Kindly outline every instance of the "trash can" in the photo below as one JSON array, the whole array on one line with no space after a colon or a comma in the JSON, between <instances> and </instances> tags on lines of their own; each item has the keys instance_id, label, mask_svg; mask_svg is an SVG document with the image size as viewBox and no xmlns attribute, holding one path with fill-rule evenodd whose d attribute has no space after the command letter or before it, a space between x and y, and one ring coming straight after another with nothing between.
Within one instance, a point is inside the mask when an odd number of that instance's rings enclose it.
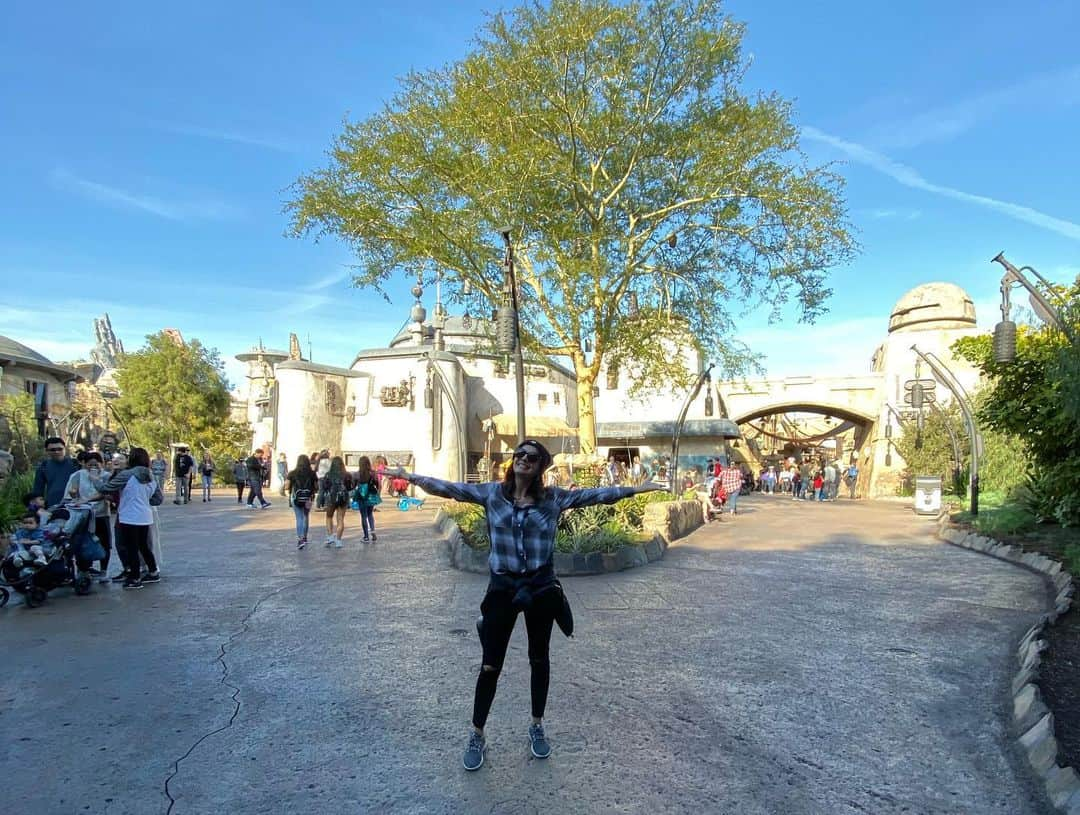
<instances>
[{"instance_id":1,"label":"trash can","mask_svg":"<svg viewBox=\"0 0 1080 815\"><path fill-rule=\"evenodd\" d=\"M942 478L938 476L915 476L915 512L919 515L937 515L940 511L942 503Z\"/></svg>"}]
</instances>

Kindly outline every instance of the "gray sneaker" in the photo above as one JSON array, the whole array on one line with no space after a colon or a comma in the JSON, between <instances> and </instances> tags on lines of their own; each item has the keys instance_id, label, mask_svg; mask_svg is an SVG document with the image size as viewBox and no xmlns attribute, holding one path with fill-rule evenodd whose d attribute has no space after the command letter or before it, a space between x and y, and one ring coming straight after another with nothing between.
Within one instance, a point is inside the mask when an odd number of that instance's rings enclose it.
<instances>
[{"instance_id":1,"label":"gray sneaker","mask_svg":"<svg viewBox=\"0 0 1080 815\"><path fill-rule=\"evenodd\" d=\"M463 758L463 766L468 771L476 771L483 765L486 748L485 738L473 730L470 734L468 745Z\"/></svg>"},{"instance_id":2,"label":"gray sneaker","mask_svg":"<svg viewBox=\"0 0 1080 815\"><path fill-rule=\"evenodd\" d=\"M530 747L532 755L539 759L545 759L549 757L551 753L551 748L549 743L546 738L542 724L532 724L529 728Z\"/></svg>"}]
</instances>

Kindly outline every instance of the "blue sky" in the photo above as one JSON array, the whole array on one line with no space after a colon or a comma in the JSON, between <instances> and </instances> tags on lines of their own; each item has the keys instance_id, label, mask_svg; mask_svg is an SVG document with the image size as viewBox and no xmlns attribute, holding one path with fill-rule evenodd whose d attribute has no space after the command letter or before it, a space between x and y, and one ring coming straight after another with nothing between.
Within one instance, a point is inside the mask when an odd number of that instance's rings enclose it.
<instances>
[{"instance_id":1,"label":"blue sky","mask_svg":"<svg viewBox=\"0 0 1080 815\"><path fill-rule=\"evenodd\" d=\"M243 368L230 357L259 340L281 348L294 330L320 363L348 365L359 348L384 345L403 324L410 304L404 280L391 303L346 285L349 254L341 244L285 238L288 186L301 174L319 166L344 117L363 118L381 109L402 74L460 59L494 2L412 0L299 4L191 1L180 4L63 2L47 4L16 0L6 5L0 36L0 104L6 115L0 133L0 277L5 282L0 331L58 360L86 355L92 342L92 318L107 310L128 350L139 347L145 335L168 325L221 350L234 381ZM999 250L1059 281L1080 273L1080 166L1074 149L1080 125L1080 3L1056 0L1021 7L1012 2L797 3L792 0L737 0L726 9L747 24L748 89L776 90L794 101L806 153L812 162L839 161L863 252L853 264L831 271L831 312L813 327L746 317L739 333L767 357L768 374L864 372L895 300L918 283L945 279L967 288L986 327L996 322L1000 268L988 262Z\"/></svg>"}]
</instances>

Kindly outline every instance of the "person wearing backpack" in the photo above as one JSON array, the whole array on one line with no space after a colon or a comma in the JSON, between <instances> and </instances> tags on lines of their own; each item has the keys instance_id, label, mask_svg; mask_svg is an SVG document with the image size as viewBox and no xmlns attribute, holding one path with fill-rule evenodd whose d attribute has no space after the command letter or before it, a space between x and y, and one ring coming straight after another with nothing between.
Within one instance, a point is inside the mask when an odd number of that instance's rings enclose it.
<instances>
[{"instance_id":1,"label":"person wearing backpack","mask_svg":"<svg viewBox=\"0 0 1080 815\"><path fill-rule=\"evenodd\" d=\"M309 520L310 510L314 500L318 484L318 480L315 472L312 468L308 456L302 454L298 456L295 469L288 473L285 478L284 489L289 496L296 520L297 544L297 549L302 550L306 547L309 528Z\"/></svg>"},{"instance_id":2,"label":"person wearing backpack","mask_svg":"<svg viewBox=\"0 0 1080 815\"><path fill-rule=\"evenodd\" d=\"M334 456L326 473L319 481L319 504L325 510L327 535L325 546L342 549L345 519L354 480L346 470L341 456Z\"/></svg>"},{"instance_id":3,"label":"person wearing backpack","mask_svg":"<svg viewBox=\"0 0 1080 815\"><path fill-rule=\"evenodd\" d=\"M379 481L372 471L371 463L368 457L362 456L359 460L359 468L355 478L356 488L355 493L362 522L363 534L363 542L369 542L369 532L371 542L377 541L373 511L375 506L381 501Z\"/></svg>"}]
</instances>

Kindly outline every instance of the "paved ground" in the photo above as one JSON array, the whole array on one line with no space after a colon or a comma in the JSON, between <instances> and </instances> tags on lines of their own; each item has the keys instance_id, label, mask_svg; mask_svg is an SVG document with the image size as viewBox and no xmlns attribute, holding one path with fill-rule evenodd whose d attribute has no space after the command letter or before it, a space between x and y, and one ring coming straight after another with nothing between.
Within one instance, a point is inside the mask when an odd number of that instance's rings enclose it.
<instances>
[{"instance_id":1,"label":"paved ground","mask_svg":"<svg viewBox=\"0 0 1080 815\"><path fill-rule=\"evenodd\" d=\"M59 589L44 608L0 610L3 680L0 696L0 761L4 812L50 813L522 813L941 814L1034 815L1052 811L1008 737L1007 689L1015 644L1046 603L1042 581L1031 573L931 540L931 526L899 505L852 502L808 506L778 497L745 499L739 519L703 528L669 550L664 561L618 575L565 580L579 625L575 641L554 634L552 691L547 723L555 754L545 763L527 757L528 671L523 625L515 634L489 725L489 762L475 775L460 769L479 651L473 623L486 580L448 569L430 525L431 511L401 513L385 505L375 517L384 528L377 544L363 547L354 528L344 550L294 550L287 507L247 513L222 494L211 505L164 506L165 581L133 593L110 586L84 599Z\"/></svg>"}]
</instances>

